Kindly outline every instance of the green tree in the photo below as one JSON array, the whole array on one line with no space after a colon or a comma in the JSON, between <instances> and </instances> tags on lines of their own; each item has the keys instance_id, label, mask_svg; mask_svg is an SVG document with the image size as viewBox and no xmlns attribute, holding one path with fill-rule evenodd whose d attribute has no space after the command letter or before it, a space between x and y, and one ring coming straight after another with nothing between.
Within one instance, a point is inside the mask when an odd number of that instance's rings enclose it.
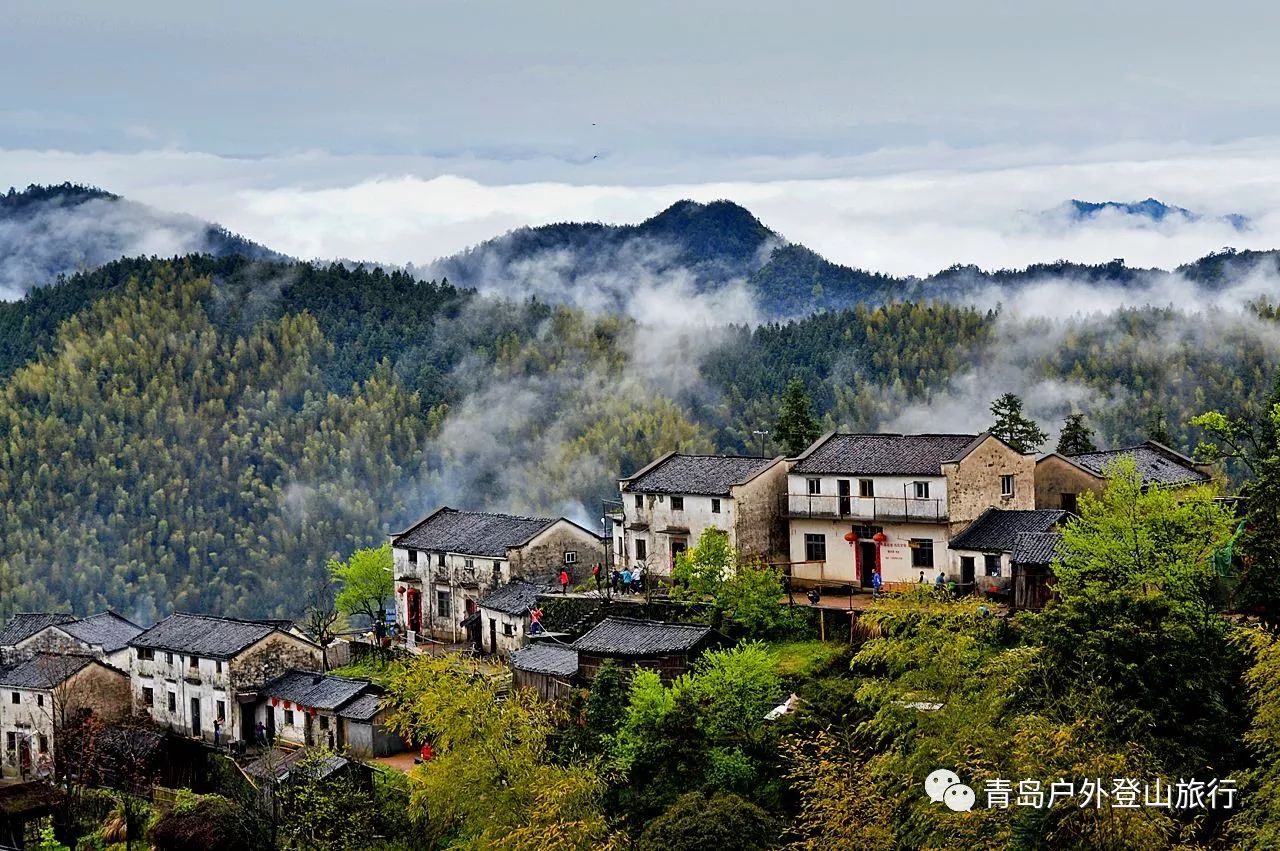
<instances>
[{"instance_id":1,"label":"green tree","mask_svg":"<svg viewBox=\"0 0 1280 851\"><path fill-rule=\"evenodd\" d=\"M332 559L328 565L329 572L342 586L336 597L336 604L339 610L349 616L364 616L379 630L385 621L385 605L392 595L394 586L392 574L393 561L390 543L378 547L356 550L345 563Z\"/></svg>"},{"instance_id":2,"label":"green tree","mask_svg":"<svg viewBox=\"0 0 1280 851\"><path fill-rule=\"evenodd\" d=\"M1146 438L1167 446L1172 445L1172 438L1169 432L1167 418L1164 408L1160 406L1155 406L1149 412L1146 419Z\"/></svg>"},{"instance_id":3,"label":"green tree","mask_svg":"<svg viewBox=\"0 0 1280 851\"><path fill-rule=\"evenodd\" d=\"M1048 434L1033 420L1023 415L1023 399L1012 393L1005 393L993 402L990 409L995 419L989 431L1006 442L1020 452L1028 453L1036 450L1047 440Z\"/></svg>"},{"instance_id":4,"label":"green tree","mask_svg":"<svg viewBox=\"0 0 1280 851\"><path fill-rule=\"evenodd\" d=\"M762 808L736 795L722 792L706 795L701 792L691 792L681 797L669 808L646 827L637 844L638 851L707 851L713 849L728 851L760 851L774 846L779 827L776 820Z\"/></svg>"},{"instance_id":5,"label":"green tree","mask_svg":"<svg viewBox=\"0 0 1280 851\"><path fill-rule=\"evenodd\" d=\"M1093 430L1086 425L1083 413L1071 413L1065 420L1055 451L1062 455L1071 456L1096 451L1097 447L1093 440Z\"/></svg>"},{"instance_id":6,"label":"green tree","mask_svg":"<svg viewBox=\"0 0 1280 851\"><path fill-rule=\"evenodd\" d=\"M714 599L719 595L725 582L737 572L739 563L737 550L730 544L727 532L713 527L707 527L700 536L696 545L678 555L673 571L676 593L684 598L701 599Z\"/></svg>"},{"instance_id":7,"label":"green tree","mask_svg":"<svg viewBox=\"0 0 1280 851\"><path fill-rule=\"evenodd\" d=\"M301 851L355 851L372 847L379 828L380 811L374 793L349 772L330 772L330 764L337 754L322 748L312 750L290 768L287 779L274 789L279 809L277 840L280 848Z\"/></svg>"},{"instance_id":8,"label":"green tree","mask_svg":"<svg viewBox=\"0 0 1280 851\"><path fill-rule=\"evenodd\" d=\"M782 397L774 430L776 439L789 456L797 456L816 440L820 433L818 422L813 412L811 399L803 381L799 378L793 378L787 385Z\"/></svg>"}]
</instances>

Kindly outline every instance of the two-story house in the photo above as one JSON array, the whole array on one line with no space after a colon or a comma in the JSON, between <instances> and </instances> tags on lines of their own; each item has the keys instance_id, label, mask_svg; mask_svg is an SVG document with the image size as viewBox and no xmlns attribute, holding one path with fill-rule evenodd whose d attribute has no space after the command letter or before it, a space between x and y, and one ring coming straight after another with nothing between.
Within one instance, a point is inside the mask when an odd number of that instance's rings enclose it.
<instances>
[{"instance_id":1,"label":"two-story house","mask_svg":"<svg viewBox=\"0 0 1280 851\"><path fill-rule=\"evenodd\" d=\"M59 613L17 613L0 633L0 655L7 661L14 661L38 652L44 652L86 655L101 659L116 668L127 670L129 665L128 643L144 630L115 612L106 611L85 618Z\"/></svg>"},{"instance_id":2,"label":"two-story house","mask_svg":"<svg viewBox=\"0 0 1280 851\"><path fill-rule=\"evenodd\" d=\"M158 723L195 738L213 739L216 721L223 741L255 741L255 719L252 705L260 687L291 668L314 668L320 664L320 647L273 621L255 621L180 613L167 617L130 641L130 675L134 704Z\"/></svg>"},{"instance_id":3,"label":"two-story house","mask_svg":"<svg viewBox=\"0 0 1280 851\"><path fill-rule=\"evenodd\" d=\"M3 775L9 777L52 776L57 752L56 737L69 725L90 713L109 723L128 716L131 708L129 679L127 674L92 656L71 654L34 653L0 670L0 739L3 743Z\"/></svg>"},{"instance_id":4,"label":"two-story house","mask_svg":"<svg viewBox=\"0 0 1280 851\"><path fill-rule=\"evenodd\" d=\"M786 464L785 459L719 455L691 455L672 452L660 458L620 482L622 510L613 523L615 569L640 565L652 576L670 576L678 555L696 544L704 529L715 528L727 532L729 541L743 558L768 560L786 551L786 527L778 506L786 485Z\"/></svg>"},{"instance_id":5,"label":"two-story house","mask_svg":"<svg viewBox=\"0 0 1280 851\"><path fill-rule=\"evenodd\" d=\"M947 540L988 508L1031 509L1034 503L1034 454L1019 452L992 434L829 434L825 435L794 460L788 473L784 512L789 521L792 575L798 578L869 587L877 571L884 582L917 582L922 576L931 582L938 573L952 574Z\"/></svg>"},{"instance_id":6,"label":"two-story house","mask_svg":"<svg viewBox=\"0 0 1280 851\"><path fill-rule=\"evenodd\" d=\"M563 568L575 584L589 578L592 565L604 561L604 543L601 536L565 518L545 518L463 511L443 506L391 538L397 623L405 632L458 640L463 636L462 620L477 613L480 597L515 578L536 579L551 583Z\"/></svg>"},{"instance_id":7,"label":"two-story house","mask_svg":"<svg viewBox=\"0 0 1280 851\"><path fill-rule=\"evenodd\" d=\"M1214 472L1212 465L1203 464L1155 441L1147 441L1135 446L1066 456L1055 452L1047 454L1037 462L1035 472L1036 504L1037 508L1060 509L1076 513L1078 496L1085 492L1100 493L1105 483L1109 466L1122 457L1132 459L1144 487L1178 487L1207 484L1212 480Z\"/></svg>"}]
</instances>

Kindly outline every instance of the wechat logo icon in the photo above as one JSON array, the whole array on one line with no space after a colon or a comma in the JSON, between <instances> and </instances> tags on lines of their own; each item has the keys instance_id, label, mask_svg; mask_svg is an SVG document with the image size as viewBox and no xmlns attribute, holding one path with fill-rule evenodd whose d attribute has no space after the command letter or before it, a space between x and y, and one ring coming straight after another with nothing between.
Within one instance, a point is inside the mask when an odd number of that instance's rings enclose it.
<instances>
[{"instance_id":1,"label":"wechat logo icon","mask_svg":"<svg viewBox=\"0 0 1280 851\"><path fill-rule=\"evenodd\" d=\"M925 781L926 791L931 801L944 803L953 812L967 812L973 808L976 798L973 789L962 783L955 772L945 769L937 769L929 774Z\"/></svg>"}]
</instances>

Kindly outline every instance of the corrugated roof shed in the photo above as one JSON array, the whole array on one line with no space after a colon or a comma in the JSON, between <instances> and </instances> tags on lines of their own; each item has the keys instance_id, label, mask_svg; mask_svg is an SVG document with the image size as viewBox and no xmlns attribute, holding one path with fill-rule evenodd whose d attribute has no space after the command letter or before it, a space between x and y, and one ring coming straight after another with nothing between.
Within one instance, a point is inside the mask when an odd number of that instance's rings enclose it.
<instances>
[{"instance_id":1,"label":"corrugated roof shed","mask_svg":"<svg viewBox=\"0 0 1280 851\"><path fill-rule=\"evenodd\" d=\"M55 687L94 662L90 656L67 654L49 654L41 653L0 670L0 686L13 688L36 689L47 689Z\"/></svg>"},{"instance_id":2,"label":"corrugated roof shed","mask_svg":"<svg viewBox=\"0 0 1280 851\"><path fill-rule=\"evenodd\" d=\"M844 434L837 433L806 452L791 470L796 474L940 476L943 462L957 459L979 436L971 434Z\"/></svg>"},{"instance_id":3,"label":"corrugated roof shed","mask_svg":"<svg viewBox=\"0 0 1280 851\"><path fill-rule=\"evenodd\" d=\"M1137 446L1068 456L1072 462L1101 477L1106 476L1105 469L1119 458L1128 457L1133 459L1143 484L1178 485L1210 481L1211 477L1194 466L1189 460L1175 452L1150 441Z\"/></svg>"},{"instance_id":4,"label":"corrugated roof shed","mask_svg":"<svg viewBox=\"0 0 1280 851\"><path fill-rule=\"evenodd\" d=\"M67 624L76 620L74 615L67 613L15 613L0 633L0 646L12 647L51 625Z\"/></svg>"},{"instance_id":5,"label":"corrugated roof shed","mask_svg":"<svg viewBox=\"0 0 1280 851\"><path fill-rule=\"evenodd\" d=\"M954 550L967 550L991 552L1012 552L1019 535L1026 533L1041 533L1048 532L1064 520L1068 512L1055 509L1023 510L1006 510L992 507L988 509L949 542L948 547Z\"/></svg>"},{"instance_id":6,"label":"corrugated roof shed","mask_svg":"<svg viewBox=\"0 0 1280 851\"><path fill-rule=\"evenodd\" d=\"M626 492L639 493L681 494L715 496L729 496L731 487L750 480L774 463L776 459L738 456L673 454L643 470L623 483L622 490Z\"/></svg>"},{"instance_id":7,"label":"corrugated roof shed","mask_svg":"<svg viewBox=\"0 0 1280 851\"><path fill-rule=\"evenodd\" d=\"M572 645L577 651L613 656L647 656L683 652L693 648L710 635L711 628L705 625L668 623L610 616L576 640Z\"/></svg>"},{"instance_id":8,"label":"corrugated roof shed","mask_svg":"<svg viewBox=\"0 0 1280 851\"><path fill-rule=\"evenodd\" d=\"M522 545L557 521L553 518L540 518L503 514L459 511L445 506L393 539L393 545L397 547L491 557L505 557L508 549Z\"/></svg>"},{"instance_id":9,"label":"corrugated roof shed","mask_svg":"<svg viewBox=\"0 0 1280 851\"><path fill-rule=\"evenodd\" d=\"M1016 563L1024 565L1049 565L1054 561L1063 540L1061 533L1051 532L1042 533L1023 533L1018 536L1012 555L1012 560Z\"/></svg>"},{"instance_id":10,"label":"corrugated roof shed","mask_svg":"<svg viewBox=\"0 0 1280 851\"><path fill-rule=\"evenodd\" d=\"M181 613L169 616L130 641L131 646L181 653L212 658L229 658L261 640L278 629L266 623Z\"/></svg>"},{"instance_id":11,"label":"corrugated roof shed","mask_svg":"<svg viewBox=\"0 0 1280 851\"><path fill-rule=\"evenodd\" d=\"M338 709L362 694L375 688L369 681L335 676L299 669L294 669L286 672L263 687L259 692L264 696L277 698L317 709L332 710Z\"/></svg>"},{"instance_id":12,"label":"corrugated roof shed","mask_svg":"<svg viewBox=\"0 0 1280 851\"><path fill-rule=\"evenodd\" d=\"M526 612L537 602L538 596L544 589L531 583L520 580L514 580L482 597L478 602L479 607L507 614L517 615Z\"/></svg>"},{"instance_id":13,"label":"corrugated roof shed","mask_svg":"<svg viewBox=\"0 0 1280 851\"><path fill-rule=\"evenodd\" d=\"M107 654L122 649L143 632L142 628L113 612L107 611L90 617L60 625L59 629L87 644L102 647Z\"/></svg>"},{"instance_id":14,"label":"corrugated roof shed","mask_svg":"<svg viewBox=\"0 0 1280 851\"><path fill-rule=\"evenodd\" d=\"M510 661L513 668L533 673L567 677L574 676L578 670L578 653L573 647L547 642L538 642L516 650L511 656Z\"/></svg>"}]
</instances>

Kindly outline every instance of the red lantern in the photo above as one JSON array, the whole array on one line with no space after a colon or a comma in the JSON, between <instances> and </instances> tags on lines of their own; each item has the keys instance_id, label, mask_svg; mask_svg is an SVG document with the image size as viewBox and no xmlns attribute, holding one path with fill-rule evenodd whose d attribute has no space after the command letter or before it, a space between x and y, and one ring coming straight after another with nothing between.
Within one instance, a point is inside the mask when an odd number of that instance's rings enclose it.
<instances>
[{"instance_id":1,"label":"red lantern","mask_svg":"<svg viewBox=\"0 0 1280 851\"><path fill-rule=\"evenodd\" d=\"M844 534L844 540L851 544L855 543L858 539L857 533L851 531Z\"/></svg>"},{"instance_id":2,"label":"red lantern","mask_svg":"<svg viewBox=\"0 0 1280 851\"><path fill-rule=\"evenodd\" d=\"M424 743L420 751L420 755L423 762L428 762L433 758L434 752L430 743Z\"/></svg>"},{"instance_id":3,"label":"red lantern","mask_svg":"<svg viewBox=\"0 0 1280 851\"><path fill-rule=\"evenodd\" d=\"M317 708L312 707L307 710L309 715L313 717L317 715Z\"/></svg>"},{"instance_id":4,"label":"red lantern","mask_svg":"<svg viewBox=\"0 0 1280 851\"><path fill-rule=\"evenodd\" d=\"M271 705L274 707L279 706L280 701L278 697L271 697Z\"/></svg>"},{"instance_id":5,"label":"red lantern","mask_svg":"<svg viewBox=\"0 0 1280 851\"><path fill-rule=\"evenodd\" d=\"M873 540L878 544L884 544L888 539L886 535L882 532L878 532L873 536Z\"/></svg>"},{"instance_id":6,"label":"red lantern","mask_svg":"<svg viewBox=\"0 0 1280 851\"><path fill-rule=\"evenodd\" d=\"M283 702L284 709L288 710L292 708L292 705L290 701L287 700Z\"/></svg>"}]
</instances>

